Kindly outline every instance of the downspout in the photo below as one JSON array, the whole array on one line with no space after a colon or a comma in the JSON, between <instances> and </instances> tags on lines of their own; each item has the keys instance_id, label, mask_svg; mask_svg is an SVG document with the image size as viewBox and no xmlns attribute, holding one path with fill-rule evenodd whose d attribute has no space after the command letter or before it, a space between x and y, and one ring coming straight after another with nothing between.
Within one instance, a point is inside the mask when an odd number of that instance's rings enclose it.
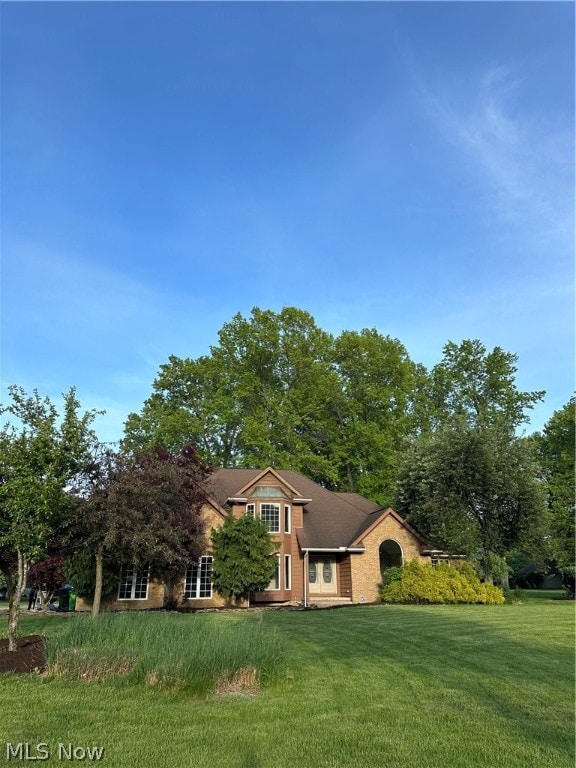
<instances>
[{"instance_id":1,"label":"downspout","mask_svg":"<svg viewBox=\"0 0 576 768\"><path fill-rule=\"evenodd\" d=\"M303 586L303 595L304 599L303 601L305 609L307 606L307 583L309 568L309 551L305 549L304 554L304 563Z\"/></svg>"}]
</instances>

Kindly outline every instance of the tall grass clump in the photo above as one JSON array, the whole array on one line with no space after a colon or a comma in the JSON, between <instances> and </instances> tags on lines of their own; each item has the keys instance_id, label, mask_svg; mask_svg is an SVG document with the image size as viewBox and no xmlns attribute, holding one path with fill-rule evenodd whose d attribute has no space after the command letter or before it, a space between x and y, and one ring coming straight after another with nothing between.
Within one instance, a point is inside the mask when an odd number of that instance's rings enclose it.
<instances>
[{"instance_id":1,"label":"tall grass clump","mask_svg":"<svg viewBox=\"0 0 576 768\"><path fill-rule=\"evenodd\" d=\"M161 688L182 690L195 695L205 695L211 692L251 692L278 679L284 669L285 657L284 646L275 630L264 625L260 617L239 622L229 615L202 614L190 615L125 613L121 614L103 614L97 617L79 616L67 622L60 633L49 640L47 650L49 669L52 674L71 679L90 681L121 679L127 683L153 685Z\"/></svg>"}]
</instances>

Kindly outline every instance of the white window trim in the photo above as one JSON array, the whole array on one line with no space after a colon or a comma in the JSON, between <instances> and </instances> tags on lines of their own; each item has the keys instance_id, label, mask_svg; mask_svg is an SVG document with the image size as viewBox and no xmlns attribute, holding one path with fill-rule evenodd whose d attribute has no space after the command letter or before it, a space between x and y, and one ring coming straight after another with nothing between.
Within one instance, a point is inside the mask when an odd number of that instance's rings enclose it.
<instances>
[{"instance_id":1,"label":"white window trim","mask_svg":"<svg viewBox=\"0 0 576 768\"><path fill-rule=\"evenodd\" d=\"M291 505L285 503L284 508L284 533L289 534L291 533Z\"/></svg>"},{"instance_id":2,"label":"white window trim","mask_svg":"<svg viewBox=\"0 0 576 768\"><path fill-rule=\"evenodd\" d=\"M278 525L277 530L268 529L271 534L276 534L280 533L282 529L281 524L282 523L281 516L281 503L271 502L266 501L261 503L259 507L260 519L262 520L262 506L276 507L278 514ZM269 525L269 521L263 521L268 525Z\"/></svg>"},{"instance_id":3,"label":"white window trim","mask_svg":"<svg viewBox=\"0 0 576 768\"><path fill-rule=\"evenodd\" d=\"M128 567L124 566L121 569L117 593L117 601L144 600L148 600L148 592L150 576L150 568L146 567L145 569L139 570L133 566ZM120 597L120 591L124 580L123 577L127 572L131 572L132 576L131 577L132 582L131 587L131 595L128 597ZM144 597L135 597L134 595L138 578L145 575L146 581L146 591Z\"/></svg>"},{"instance_id":4,"label":"white window trim","mask_svg":"<svg viewBox=\"0 0 576 768\"><path fill-rule=\"evenodd\" d=\"M281 564L280 555L276 553L277 564L276 568L278 568L276 572L278 576L277 583L277 587L272 587L268 586L265 591L268 592L275 592L281 590L281 580L282 576L281 571Z\"/></svg>"},{"instance_id":5,"label":"white window trim","mask_svg":"<svg viewBox=\"0 0 576 768\"><path fill-rule=\"evenodd\" d=\"M284 588L287 590L291 590L291 555L285 553L284 558Z\"/></svg>"},{"instance_id":6,"label":"white window trim","mask_svg":"<svg viewBox=\"0 0 576 768\"><path fill-rule=\"evenodd\" d=\"M213 559L211 555L202 555L195 564L198 568L195 585L196 587L197 596L187 596L187 585L188 581L187 577L188 571L191 567L187 568L186 570L184 582L184 599L189 600L208 600L213 598L213 585L212 578L210 578L210 595L200 595L200 591L202 571L202 561L208 562L209 569L212 570Z\"/></svg>"},{"instance_id":7,"label":"white window trim","mask_svg":"<svg viewBox=\"0 0 576 768\"><path fill-rule=\"evenodd\" d=\"M253 503L248 503L246 506L246 514L252 517L255 517L255 504Z\"/></svg>"}]
</instances>

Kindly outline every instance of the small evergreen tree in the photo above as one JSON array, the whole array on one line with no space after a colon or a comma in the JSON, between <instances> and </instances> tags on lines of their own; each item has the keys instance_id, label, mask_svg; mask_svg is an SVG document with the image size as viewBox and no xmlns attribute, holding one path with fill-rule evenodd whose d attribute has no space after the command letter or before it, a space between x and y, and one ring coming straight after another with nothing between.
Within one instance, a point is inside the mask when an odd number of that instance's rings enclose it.
<instances>
[{"instance_id":1,"label":"small evergreen tree","mask_svg":"<svg viewBox=\"0 0 576 768\"><path fill-rule=\"evenodd\" d=\"M251 593L266 590L277 569L276 544L272 539L266 525L259 519L246 515L236 519L230 513L220 528L212 531L213 559L213 585L223 597L236 599L247 596Z\"/></svg>"}]
</instances>

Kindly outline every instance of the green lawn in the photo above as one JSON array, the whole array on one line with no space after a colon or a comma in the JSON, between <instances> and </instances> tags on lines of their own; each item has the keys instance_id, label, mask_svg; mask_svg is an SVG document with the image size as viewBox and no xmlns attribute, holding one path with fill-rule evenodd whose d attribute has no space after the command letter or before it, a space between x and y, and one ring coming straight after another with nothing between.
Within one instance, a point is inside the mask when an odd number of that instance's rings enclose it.
<instances>
[{"instance_id":1,"label":"green lawn","mask_svg":"<svg viewBox=\"0 0 576 768\"><path fill-rule=\"evenodd\" d=\"M574 693L573 602L553 600L547 593L514 606L370 606L321 611L210 614L215 623L259 622L263 631L277 631L288 653L288 674L256 697L225 697L197 700L184 693L166 693L141 685L72 682L58 679L0 675L0 761L7 760L5 742L47 743L52 755L43 765L58 765L58 744L105 747L101 763L109 768L233 768L343 768L574 768ZM23 616L22 631L57 634L62 625L77 618ZM195 616L175 616L173 620L190 625L190 643L194 644Z\"/></svg>"}]
</instances>

